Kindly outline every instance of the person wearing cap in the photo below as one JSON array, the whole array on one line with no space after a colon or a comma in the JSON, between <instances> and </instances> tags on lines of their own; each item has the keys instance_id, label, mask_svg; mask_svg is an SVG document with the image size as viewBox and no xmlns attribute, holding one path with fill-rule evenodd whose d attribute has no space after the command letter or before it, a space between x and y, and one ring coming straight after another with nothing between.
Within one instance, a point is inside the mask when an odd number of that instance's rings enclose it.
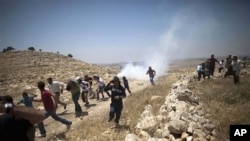
<instances>
[{"instance_id":1,"label":"person wearing cap","mask_svg":"<svg viewBox=\"0 0 250 141\"><path fill-rule=\"evenodd\" d=\"M146 75L149 75L150 81L152 85L155 85L154 80L155 74L156 76L156 71L155 70L150 67L152 66L149 66L148 71L147 69Z\"/></svg>"},{"instance_id":2,"label":"person wearing cap","mask_svg":"<svg viewBox=\"0 0 250 141\"><path fill-rule=\"evenodd\" d=\"M60 94L63 93L64 85L64 84L58 81L53 81L53 79L51 78L47 78L48 86L49 90L53 93L55 94L55 98L56 106L56 108L58 104L60 104L64 106L64 109L66 109L67 104L61 101L60 98Z\"/></svg>"},{"instance_id":3,"label":"person wearing cap","mask_svg":"<svg viewBox=\"0 0 250 141\"><path fill-rule=\"evenodd\" d=\"M89 87L90 87L89 83L86 81L82 80L82 78L78 76L77 78L76 76L76 79L78 83L82 90L81 95L82 100L85 104L85 106L89 105L88 98Z\"/></svg>"},{"instance_id":4,"label":"person wearing cap","mask_svg":"<svg viewBox=\"0 0 250 141\"><path fill-rule=\"evenodd\" d=\"M111 90L111 100L109 116L109 123L115 116L115 127L119 127L119 122L121 114L123 107L123 98L127 97L126 96L126 93L124 87L122 86L120 81L118 77L116 75L107 85L105 88L105 90Z\"/></svg>"}]
</instances>

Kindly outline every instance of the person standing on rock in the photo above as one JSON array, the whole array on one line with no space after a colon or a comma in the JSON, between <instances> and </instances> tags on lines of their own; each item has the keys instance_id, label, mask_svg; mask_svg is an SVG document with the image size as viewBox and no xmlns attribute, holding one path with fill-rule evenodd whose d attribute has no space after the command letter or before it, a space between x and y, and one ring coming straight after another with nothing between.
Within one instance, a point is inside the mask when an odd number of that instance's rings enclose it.
<instances>
[{"instance_id":1,"label":"person standing on rock","mask_svg":"<svg viewBox=\"0 0 250 141\"><path fill-rule=\"evenodd\" d=\"M131 95L130 87L129 89L129 83L126 77L124 75L122 78L124 87L126 91L127 90Z\"/></svg>"},{"instance_id":2,"label":"person standing on rock","mask_svg":"<svg viewBox=\"0 0 250 141\"><path fill-rule=\"evenodd\" d=\"M78 102L80 95L80 87L78 83L79 82L77 82L73 80L69 80L66 87L66 90L71 92L72 96L72 99L74 103L75 107L75 113L76 117L77 117L81 116L82 112L82 110L80 104Z\"/></svg>"},{"instance_id":3,"label":"person standing on rock","mask_svg":"<svg viewBox=\"0 0 250 141\"><path fill-rule=\"evenodd\" d=\"M56 108L58 105L59 104L60 104L64 106L64 109L66 109L67 104L61 101L60 98L60 94L63 93L64 85L63 83L57 81L53 81L53 79L51 78L47 78L48 86L49 90L56 95L55 96Z\"/></svg>"},{"instance_id":4,"label":"person standing on rock","mask_svg":"<svg viewBox=\"0 0 250 141\"><path fill-rule=\"evenodd\" d=\"M63 118L59 117L56 113L56 107L54 102L53 99L56 96L49 92L50 91L45 90L45 83L43 81L39 81L37 84L38 87L41 93L41 99L38 100L34 99L33 101L39 102L43 102L44 107L45 111L45 116L46 118L50 116L51 117L55 120L61 122L61 123L66 125L68 130L71 127L72 123L72 122ZM43 122L39 122L41 123L38 123L38 127L41 133L41 137L46 137L46 131Z\"/></svg>"},{"instance_id":5,"label":"person standing on rock","mask_svg":"<svg viewBox=\"0 0 250 141\"><path fill-rule=\"evenodd\" d=\"M105 88L105 90L111 90L111 100L109 116L109 123L115 116L115 127L119 127L119 122L121 114L123 107L123 100L126 96L125 90L123 86L122 86L118 77L116 75L107 85ZM113 86L112 84L113 82Z\"/></svg>"},{"instance_id":6,"label":"person standing on rock","mask_svg":"<svg viewBox=\"0 0 250 141\"><path fill-rule=\"evenodd\" d=\"M88 99L88 95L89 89L90 86L88 82L83 80L82 79L82 78L78 76L77 75L76 80L81 88L82 88L81 96L82 100L85 104L85 106L89 105Z\"/></svg>"},{"instance_id":7,"label":"person standing on rock","mask_svg":"<svg viewBox=\"0 0 250 141\"><path fill-rule=\"evenodd\" d=\"M149 66L148 71L147 69L146 75L149 75L150 81L152 85L155 85L154 80L155 74L156 76L156 71L151 68L151 66Z\"/></svg>"}]
</instances>

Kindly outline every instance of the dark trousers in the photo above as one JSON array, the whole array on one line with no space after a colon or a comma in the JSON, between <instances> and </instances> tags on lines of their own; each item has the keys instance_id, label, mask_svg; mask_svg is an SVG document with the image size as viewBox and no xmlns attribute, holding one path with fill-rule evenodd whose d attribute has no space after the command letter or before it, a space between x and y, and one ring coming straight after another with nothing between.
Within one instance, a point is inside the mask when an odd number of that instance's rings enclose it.
<instances>
[{"instance_id":1,"label":"dark trousers","mask_svg":"<svg viewBox=\"0 0 250 141\"><path fill-rule=\"evenodd\" d=\"M71 124L71 121L69 121L65 119L60 117L54 112L52 112L46 111L45 116L46 118L50 116L51 117L55 120L61 122L61 123L66 125ZM46 132L43 122L39 122L41 123L38 123L38 127L39 129L41 134L46 134Z\"/></svg>"},{"instance_id":2,"label":"dark trousers","mask_svg":"<svg viewBox=\"0 0 250 141\"><path fill-rule=\"evenodd\" d=\"M220 74L221 72L221 71L225 68L219 68L218 70Z\"/></svg>"},{"instance_id":3,"label":"dark trousers","mask_svg":"<svg viewBox=\"0 0 250 141\"><path fill-rule=\"evenodd\" d=\"M234 84L239 84L239 76L236 72L236 71L233 72Z\"/></svg>"},{"instance_id":4,"label":"dark trousers","mask_svg":"<svg viewBox=\"0 0 250 141\"><path fill-rule=\"evenodd\" d=\"M102 86L98 87L96 94L97 92L97 100L99 100L99 94L101 93L102 94L102 98L104 98L104 96L103 92L105 92L108 96L109 98L111 96L109 92L108 91L104 91L105 86L101 87Z\"/></svg>"},{"instance_id":5,"label":"dark trousers","mask_svg":"<svg viewBox=\"0 0 250 141\"><path fill-rule=\"evenodd\" d=\"M75 113L79 113L83 111L82 110L80 104L78 102L80 95L80 91L78 92L73 94L72 92L72 99L74 103L75 107Z\"/></svg>"},{"instance_id":6,"label":"dark trousers","mask_svg":"<svg viewBox=\"0 0 250 141\"><path fill-rule=\"evenodd\" d=\"M114 119L115 123L119 124L119 121L120 119L123 106L119 105L120 106L114 105L111 104L110 107L109 118L112 119L115 117L115 121Z\"/></svg>"},{"instance_id":7,"label":"dark trousers","mask_svg":"<svg viewBox=\"0 0 250 141\"><path fill-rule=\"evenodd\" d=\"M82 91L81 96L83 102L88 103L89 103L88 100L88 91Z\"/></svg>"},{"instance_id":8,"label":"dark trousers","mask_svg":"<svg viewBox=\"0 0 250 141\"><path fill-rule=\"evenodd\" d=\"M227 70L224 76L225 77L227 77L229 75L233 75L233 70L232 65L231 65L227 67Z\"/></svg>"},{"instance_id":9,"label":"dark trousers","mask_svg":"<svg viewBox=\"0 0 250 141\"><path fill-rule=\"evenodd\" d=\"M125 86L125 90L127 90L130 94L131 92L129 86Z\"/></svg>"},{"instance_id":10,"label":"dark trousers","mask_svg":"<svg viewBox=\"0 0 250 141\"><path fill-rule=\"evenodd\" d=\"M214 74L215 67L210 67L209 72L211 73L209 74L213 76Z\"/></svg>"},{"instance_id":11,"label":"dark trousers","mask_svg":"<svg viewBox=\"0 0 250 141\"><path fill-rule=\"evenodd\" d=\"M203 71L197 71L198 75L198 80L199 82L201 78L201 74L204 80L205 78L205 72Z\"/></svg>"}]
</instances>

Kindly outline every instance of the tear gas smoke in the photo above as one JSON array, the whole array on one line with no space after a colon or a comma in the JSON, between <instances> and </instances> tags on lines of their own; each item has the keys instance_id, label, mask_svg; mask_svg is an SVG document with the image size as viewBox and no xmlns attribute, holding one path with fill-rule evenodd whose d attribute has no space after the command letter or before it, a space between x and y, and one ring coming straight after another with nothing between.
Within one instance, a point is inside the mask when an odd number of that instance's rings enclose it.
<instances>
[{"instance_id":1,"label":"tear gas smoke","mask_svg":"<svg viewBox=\"0 0 250 141\"><path fill-rule=\"evenodd\" d=\"M169 61L175 59L183 59L188 57L192 57L195 55L200 55L205 52L206 53L213 49L211 48L211 44L209 39L213 37L214 31L218 30L219 25L216 20L212 17L206 16L206 18L201 17L195 12L190 9L185 9L180 11L175 14L170 22L166 31L161 37L160 35L160 40L158 44L152 47L148 47L146 52L140 52L140 54L144 54L143 63L138 64L128 63L121 71L117 76L126 76L127 78L134 79L143 80L147 80L150 78L145 74L150 65L156 72L155 80L160 76L165 75L168 69ZM197 52L200 50L200 46L208 51ZM204 36L208 38L200 38ZM191 22L193 24L187 24Z\"/></svg>"},{"instance_id":2,"label":"tear gas smoke","mask_svg":"<svg viewBox=\"0 0 250 141\"><path fill-rule=\"evenodd\" d=\"M178 52L178 42L176 39L175 35L178 30L182 25L182 21L176 18L174 18L168 29L166 33L161 36L160 37L160 44L153 47L149 47L146 52L144 56L144 61L143 63L138 65L134 65L131 63L127 64L121 71L118 75L119 76L125 76L128 78L142 80L148 80L149 76L146 75L146 71L147 71L149 66L151 66L156 72L156 74L155 79L156 79L160 76L165 75L168 68L169 63L169 59L176 55L172 53L177 52Z\"/></svg>"}]
</instances>

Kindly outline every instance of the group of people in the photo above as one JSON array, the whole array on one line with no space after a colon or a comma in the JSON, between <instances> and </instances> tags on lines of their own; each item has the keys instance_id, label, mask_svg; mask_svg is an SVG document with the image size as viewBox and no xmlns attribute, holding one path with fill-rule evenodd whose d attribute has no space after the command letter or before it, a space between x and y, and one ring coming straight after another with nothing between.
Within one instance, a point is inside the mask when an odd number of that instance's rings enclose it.
<instances>
[{"instance_id":1,"label":"group of people","mask_svg":"<svg viewBox=\"0 0 250 141\"><path fill-rule=\"evenodd\" d=\"M11 140L13 136L9 137L10 133L17 132L21 129L25 129L26 133L34 133L35 130L34 125L36 123L40 133L39 137L46 137L46 130L44 125L43 120L50 116L55 120L60 122L66 125L67 129L71 128L72 121L65 119L61 117L56 114L56 110L59 104L65 109L67 108L67 103L61 101L60 96L63 92L64 88L64 84L58 81L55 81L51 78L47 78L48 86L48 90L44 88L46 84L42 81L39 81L37 84L38 89L40 90L41 98L37 98L37 95L25 92L22 93L22 98L15 104L11 96L7 95L7 96L0 97L0 139L6 139ZM97 98L98 101L100 92L104 98L103 92L106 92L108 96L111 100L109 116L109 122L115 117L115 126L118 127L122 109L123 107L122 99L126 97L126 90L130 93L129 85L128 81L124 75L122 79L124 84L124 85L121 84L120 79L116 76L106 85L103 80L98 76L89 77L88 75L85 75L84 78L78 77L74 80L69 80L66 86L66 90L71 92L72 100L75 106L75 113L78 117L82 112L81 106L78 102L80 95L86 106L89 105L88 95L92 96L92 98ZM39 110L33 107L33 102L43 102L44 110ZM34 140L34 134L27 136L22 132L18 135L22 136L21 140ZM94 92L92 86L94 81L96 81L97 87L96 93ZM15 128L16 124L20 124L20 128ZM24 106L16 106L21 104L24 104ZM7 128L5 127L8 125L12 125Z\"/></svg>"},{"instance_id":2,"label":"group of people","mask_svg":"<svg viewBox=\"0 0 250 141\"><path fill-rule=\"evenodd\" d=\"M108 88L107 90L108 85L106 85L103 79L99 76L95 75L92 77L85 75L84 78L78 76L73 80L69 80L66 87L66 90L70 91L72 95L72 99L75 106L75 110L76 116L79 116L82 112L82 110L80 104L79 105L78 101L81 96L82 101L86 104L84 105L87 106L89 105L89 98L92 99L96 99L98 102L100 99L100 94L102 95L102 99L105 99L104 92L106 93L108 98L112 97L112 89L111 91L111 95ZM124 75L122 78L123 82L123 85L124 89L131 93L129 86L129 84L127 79ZM93 89L93 85L94 81L97 86L97 88L95 92Z\"/></svg>"},{"instance_id":3,"label":"group of people","mask_svg":"<svg viewBox=\"0 0 250 141\"><path fill-rule=\"evenodd\" d=\"M244 61L239 60L237 56L228 55L225 62L223 59L220 61L219 61L215 58L213 54L212 53L211 57L204 62L200 64L197 67L198 78L199 82L202 76L205 81L206 77L207 77L209 80L211 75L212 77L214 74L216 63L218 63L219 64L218 71L220 77L224 77L225 78L228 76L233 75L234 84L239 84L239 77L241 68L241 64L244 64L244 68L245 67L245 63L242 62Z\"/></svg>"},{"instance_id":4,"label":"group of people","mask_svg":"<svg viewBox=\"0 0 250 141\"><path fill-rule=\"evenodd\" d=\"M48 89L45 88L46 84L42 81L37 82L37 87L40 91L40 98L37 98L38 95L36 94L29 93L25 91L22 94L22 98L15 104L13 101L12 97L8 95L4 96L0 96L0 138L4 140L13 140L17 138L24 141L30 141L34 140L35 136L35 130L34 125L36 124L40 132L39 137L46 137L46 130L43 122L46 118L50 117L59 122L66 125L67 131L72 126L72 121L59 116L56 111L60 103L65 110L67 107L67 103L63 102L60 98L60 96L65 89L71 93L72 99L74 105L75 113L76 117L81 115L82 109L78 101L80 97L85 104L85 106L89 106L89 96L93 99L100 100L99 94L102 94L102 98L104 98L104 91L111 100L110 106L109 117L108 121L111 122L114 118L115 127L119 127L119 122L121 114L123 107L123 100L126 96L126 90L131 94L132 93L130 89L128 80L124 75L122 78L122 83L119 78L120 77L114 76L113 79L106 84L102 78L96 75L92 77L85 75L84 78L78 76L73 80L69 80L64 88L64 83L57 81L53 80L53 78L47 78L47 83ZM155 85L154 79L156 72L150 66L145 75L149 75L150 81L152 85ZM40 110L33 107L33 102L42 102L45 110ZM98 85L96 91L93 90L93 86L94 82ZM15 136L11 135L16 132ZM21 104L25 106L17 106Z\"/></svg>"}]
</instances>

